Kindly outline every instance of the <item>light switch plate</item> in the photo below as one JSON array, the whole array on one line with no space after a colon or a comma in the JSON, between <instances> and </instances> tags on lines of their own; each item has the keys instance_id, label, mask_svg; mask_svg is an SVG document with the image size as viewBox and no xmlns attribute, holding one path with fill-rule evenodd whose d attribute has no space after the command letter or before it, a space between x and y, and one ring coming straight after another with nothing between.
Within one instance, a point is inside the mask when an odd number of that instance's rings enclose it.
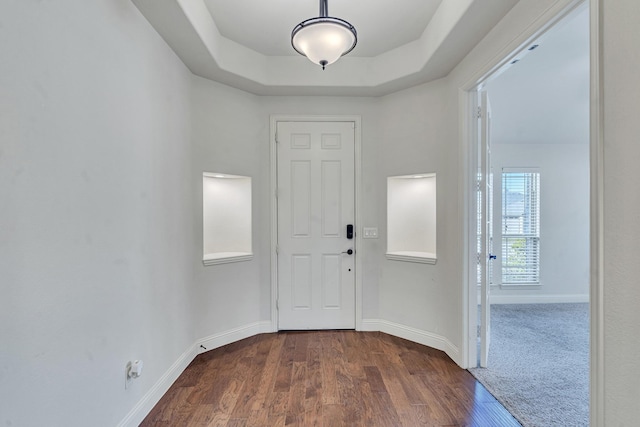
<instances>
[{"instance_id":1,"label":"light switch plate","mask_svg":"<svg viewBox=\"0 0 640 427\"><path fill-rule=\"evenodd\" d=\"M364 227L363 230L363 238L368 239L373 239L378 238L378 228L376 227Z\"/></svg>"}]
</instances>

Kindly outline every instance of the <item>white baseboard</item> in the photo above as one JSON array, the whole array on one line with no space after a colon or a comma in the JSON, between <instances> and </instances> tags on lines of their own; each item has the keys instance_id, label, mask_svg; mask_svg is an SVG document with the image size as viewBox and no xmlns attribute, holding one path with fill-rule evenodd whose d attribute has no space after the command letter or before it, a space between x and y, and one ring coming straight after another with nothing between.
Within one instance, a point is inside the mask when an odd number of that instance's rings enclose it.
<instances>
[{"instance_id":1,"label":"white baseboard","mask_svg":"<svg viewBox=\"0 0 640 427\"><path fill-rule=\"evenodd\" d=\"M178 359L153 386L133 408L117 426L120 427L131 427L138 426L159 401L169 388L197 355L204 352L262 333L274 332L271 321L261 321L216 334L200 339L182 354ZM206 350L201 347L202 345Z\"/></svg>"},{"instance_id":2,"label":"white baseboard","mask_svg":"<svg viewBox=\"0 0 640 427\"><path fill-rule=\"evenodd\" d=\"M120 427L133 427L139 425L167 391L170 387L196 356L198 354L196 344L193 344L190 348L185 351L178 359L153 386L133 408L117 426Z\"/></svg>"},{"instance_id":3,"label":"white baseboard","mask_svg":"<svg viewBox=\"0 0 640 427\"><path fill-rule=\"evenodd\" d=\"M554 295L550 294L544 295L499 295L491 294L491 304L535 304L568 303L589 303L589 294L580 295L582 294L570 295Z\"/></svg>"},{"instance_id":4,"label":"white baseboard","mask_svg":"<svg viewBox=\"0 0 640 427\"><path fill-rule=\"evenodd\" d=\"M457 347L445 337L434 333L380 319L363 319L362 324L362 331L379 331L405 339L443 351L459 366L463 366L462 355Z\"/></svg>"},{"instance_id":5,"label":"white baseboard","mask_svg":"<svg viewBox=\"0 0 640 427\"><path fill-rule=\"evenodd\" d=\"M197 353L201 353L236 342L241 340L258 334L274 332L272 329L272 325L271 321L261 321L233 329L220 333L211 335L198 340L195 344ZM206 350L201 347L202 345Z\"/></svg>"}]
</instances>

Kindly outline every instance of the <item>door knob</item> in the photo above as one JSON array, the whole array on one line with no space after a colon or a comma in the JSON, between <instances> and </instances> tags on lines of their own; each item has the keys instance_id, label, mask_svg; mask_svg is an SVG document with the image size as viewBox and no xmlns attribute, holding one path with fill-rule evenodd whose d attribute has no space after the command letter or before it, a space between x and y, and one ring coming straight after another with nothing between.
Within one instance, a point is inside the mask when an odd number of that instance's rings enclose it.
<instances>
[{"instance_id":1,"label":"door knob","mask_svg":"<svg viewBox=\"0 0 640 427\"><path fill-rule=\"evenodd\" d=\"M489 254L489 258L490 260L497 259L497 255Z\"/></svg>"},{"instance_id":2,"label":"door knob","mask_svg":"<svg viewBox=\"0 0 640 427\"><path fill-rule=\"evenodd\" d=\"M352 250L354 249L349 249L346 251L342 252L342 254L346 254L345 253L349 255L352 255L354 251Z\"/></svg>"}]
</instances>

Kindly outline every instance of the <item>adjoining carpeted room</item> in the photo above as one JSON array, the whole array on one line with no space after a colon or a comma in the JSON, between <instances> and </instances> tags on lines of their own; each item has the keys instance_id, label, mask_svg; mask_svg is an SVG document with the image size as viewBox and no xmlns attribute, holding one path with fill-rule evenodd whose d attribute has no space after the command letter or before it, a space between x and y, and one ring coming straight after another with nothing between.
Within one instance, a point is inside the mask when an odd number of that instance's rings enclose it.
<instances>
[{"instance_id":1,"label":"adjoining carpeted room","mask_svg":"<svg viewBox=\"0 0 640 427\"><path fill-rule=\"evenodd\" d=\"M566 303L562 304L501 304L492 307L492 332L488 368L473 368L469 370L509 411L524 426L553 426L580 427L589 425L589 303Z\"/></svg>"},{"instance_id":2,"label":"adjoining carpeted room","mask_svg":"<svg viewBox=\"0 0 640 427\"><path fill-rule=\"evenodd\" d=\"M585 426L589 424L589 72L589 9L585 5L559 22L504 71L486 85L491 111L491 167L493 179L486 209L490 224L487 273L479 269L478 282L486 279L489 302L487 313L478 306L478 367L469 370L525 426ZM479 302L484 302L483 287L479 286ZM557 75L572 75L571 79L556 79ZM483 347L483 329L487 339Z\"/></svg>"}]
</instances>

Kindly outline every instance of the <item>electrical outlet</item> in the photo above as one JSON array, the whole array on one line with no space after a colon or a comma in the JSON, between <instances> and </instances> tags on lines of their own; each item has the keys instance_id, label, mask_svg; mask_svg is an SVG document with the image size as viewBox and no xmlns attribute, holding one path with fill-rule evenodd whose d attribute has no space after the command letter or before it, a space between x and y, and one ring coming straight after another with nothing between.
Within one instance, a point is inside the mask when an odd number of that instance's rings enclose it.
<instances>
[{"instance_id":1,"label":"electrical outlet","mask_svg":"<svg viewBox=\"0 0 640 427\"><path fill-rule=\"evenodd\" d=\"M125 391L129 387L131 382L133 379L134 378L130 376L131 366L132 368L132 362L130 361L126 363L125 370Z\"/></svg>"},{"instance_id":2,"label":"electrical outlet","mask_svg":"<svg viewBox=\"0 0 640 427\"><path fill-rule=\"evenodd\" d=\"M125 389L127 389L131 380L138 378L142 374L143 364L143 360L133 360L135 361L130 361L126 364L125 369Z\"/></svg>"}]
</instances>

